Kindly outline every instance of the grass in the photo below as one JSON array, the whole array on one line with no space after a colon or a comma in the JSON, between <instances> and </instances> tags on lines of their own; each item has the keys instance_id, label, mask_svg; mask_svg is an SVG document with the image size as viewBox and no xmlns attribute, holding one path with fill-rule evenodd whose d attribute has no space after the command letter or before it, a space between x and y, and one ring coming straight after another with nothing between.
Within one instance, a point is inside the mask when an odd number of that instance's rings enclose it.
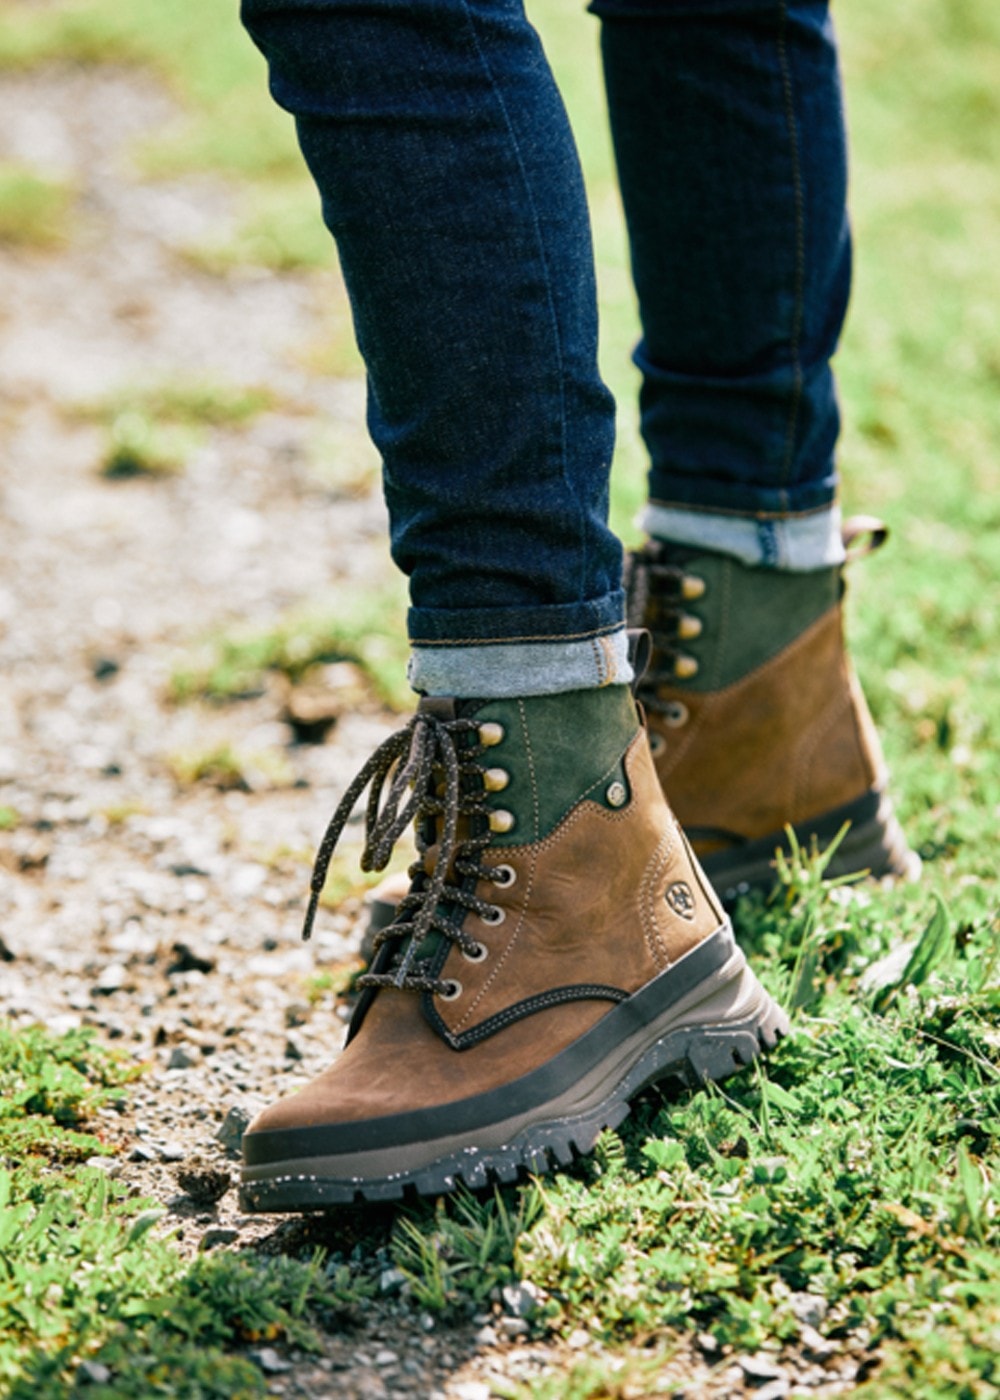
<instances>
[{"instance_id":1,"label":"grass","mask_svg":"<svg viewBox=\"0 0 1000 1400\"><path fill-rule=\"evenodd\" d=\"M176 752L168 756L167 763L176 782L183 787L204 783L221 791L261 791L294 786L295 775L284 754L276 750L245 752L234 749L230 744L223 744Z\"/></svg>"},{"instance_id":2,"label":"grass","mask_svg":"<svg viewBox=\"0 0 1000 1400\"><path fill-rule=\"evenodd\" d=\"M115 1151L99 1112L121 1102L137 1068L99 1046L89 1030L54 1037L38 1027L15 1031L0 1023L0 1391L11 1400L58 1400L85 1395L94 1400L144 1400L157 1393L187 1400L247 1400L267 1394L263 1374L246 1353L252 1343L285 1343L307 1351L318 1349L317 1325L332 1326L367 1297L367 1286L321 1258L260 1260L225 1252L188 1263L170 1241L155 1230L162 1212L89 1163Z\"/></svg>"},{"instance_id":3,"label":"grass","mask_svg":"<svg viewBox=\"0 0 1000 1400\"><path fill-rule=\"evenodd\" d=\"M66 417L98 423L104 429L105 441L99 463L100 474L111 480L138 477L167 477L181 473L190 457L202 444L207 428L241 429L277 403L271 391L262 386L244 386L180 378L173 380L122 386L102 398L63 406Z\"/></svg>"},{"instance_id":4,"label":"grass","mask_svg":"<svg viewBox=\"0 0 1000 1400\"><path fill-rule=\"evenodd\" d=\"M280 673L294 683L306 679L313 670L329 662L352 661L362 668L382 702L403 710L411 708L412 696L404 682L406 649L401 627L402 601L398 582L362 594L342 590L321 606L294 610L268 627L249 626L209 638L195 653L175 666L170 683L171 696L179 703L198 698L221 701L258 693L268 672Z\"/></svg>"},{"instance_id":5,"label":"grass","mask_svg":"<svg viewBox=\"0 0 1000 1400\"><path fill-rule=\"evenodd\" d=\"M0 162L0 244L20 248L54 249L66 242L71 222L75 191L69 184L39 175L29 167L9 162Z\"/></svg>"},{"instance_id":6,"label":"grass","mask_svg":"<svg viewBox=\"0 0 1000 1400\"><path fill-rule=\"evenodd\" d=\"M822 1336L861 1367L853 1391L862 1397L973 1400L1000 1390L1000 1056L996 826L1000 805L1000 639L995 599L1000 563L1000 266L990 253L1000 240L1000 13L983 0L845 0L838 8L853 130L853 210L858 256L854 307L838 365L846 418L842 450L845 508L885 513L895 534L884 554L852 569L849 603L852 647L886 745L900 814L926 865L921 884L901 889L823 887L809 853L789 866L774 899L742 902L737 927L763 980L795 1009L795 1033L763 1070L701 1095L648 1096L618 1134L606 1134L590 1162L537 1184L403 1210L386 1228L410 1304L451 1321L502 1306L503 1288L518 1280L534 1285L533 1335L590 1338L573 1367L506 1392L522 1400L672 1394L677 1360L693 1331L712 1336L719 1358L761 1350L795 1356L803 1347L799 1303L808 1295ZM260 1381L240 1351L254 1330L285 1338L371 1287L366 1252L347 1276L335 1224L330 1257L285 1261L290 1273L260 1274L252 1258L208 1259L192 1274L143 1222L144 1210L83 1162L112 1146L89 1133L83 1096L78 1121L42 1107L0 1111L0 1142L34 1145L10 1197L29 1226L53 1199L45 1264L66 1289L73 1258L120 1259L135 1267L120 1297L68 1289L52 1327L23 1295L38 1257L17 1255L16 1285L0 1274L0 1375L22 1395L74 1394L80 1357L104 1358L112 1379L87 1393L118 1397L151 1392L160 1365L178 1394L233 1394ZM261 64L221 0L78 2L6 7L0 19L0 63L128 61L152 68L178 95L179 119L140 151L147 175L212 168L244 181L248 218L232 244L195 254L222 272L243 261L307 268L323 260L323 238L286 119L267 106ZM631 538L645 472L633 414L635 313L600 101L595 24L554 0L528 7L544 35L576 122L592 197L603 312L602 363L622 406L613 503L615 527ZM298 679L330 659L353 658L373 675L378 693L405 707L399 592L388 592L359 608L356 597L210 641L174 675L175 696L229 699L260 686L270 670ZM357 375L339 301L329 347L305 349L318 373ZM141 399L115 408L169 422L166 405ZM141 1299L184 1298L178 1327ZM101 1080L94 1046L83 1056L94 1093L122 1090ZM247 1279L273 1313L248 1312ZM79 1287L96 1290L93 1272L79 1271Z\"/></svg>"}]
</instances>

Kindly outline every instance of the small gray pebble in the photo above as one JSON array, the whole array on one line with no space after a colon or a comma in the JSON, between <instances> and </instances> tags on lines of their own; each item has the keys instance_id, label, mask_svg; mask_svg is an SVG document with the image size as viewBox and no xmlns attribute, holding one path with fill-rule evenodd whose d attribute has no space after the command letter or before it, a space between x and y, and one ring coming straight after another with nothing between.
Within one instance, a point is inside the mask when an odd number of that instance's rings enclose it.
<instances>
[{"instance_id":1,"label":"small gray pebble","mask_svg":"<svg viewBox=\"0 0 1000 1400\"><path fill-rule=\"evenodd\" d=\"M530 1319L537 1309L539 1296L538 1289L530 1283L524 1282L505 1286L502 1290L502 1299L505 1312L512 1316L525 1319Z\"/></svg>"},{"instance_id":2,"label":"small gray pebble","mask_svg":"<svg viewBox=\"0 0 1000 1400\"><path fill-rule=\"evenodd\" d=\"M108 1367L101 1363L84 1359L80 1364L77 1371L78 1378L90 1384L105 1384L111 1379L112 1373Z\"/></svg>"},{"instance_id":3,"label":"small gray pebble","mask_svg":"<svg viewBox=\"0 0 1000 1400\"><path fill-rule=\"evenodd\" d=\"M745 1375L753 1381L763 1381L785 1379L785 1372L771 1358L763 1354L757 1354L737 1358L737 1363Z\"/></svg>"},{"instance_id":4,"label":"small gray pebble","mask_svg":"<svg viewBox=\"0 0 1000 1400\"><path fill-rule=\"evenodd\" d=\"M292 1370L292 1363L281 1357L273 1348L266 1347L248 1353L250 1359L256 1363L265 1374L278 1374Z\"/></svg>"},{"instance_id":5,"label":"small gray pebble","mask_svg":"<svg viewBox=\"0 0 1000 1400\"><path fill-rule=\"evenodd\" d=\"M173 1048L167 1063L167 1070L181 1070L193 1067L201 1057L193 1046L179 1045Z\"/></svg>"},{"instance_id":6,"label":"small gray pebble","mask_svg":"<svg viewBox=\"0 0 1000 1400\"><path fill-rule=\"evenodd\" d=\"M238 1105L232 1105L227 1112L222 1125L216 1135L216 1140L229 1152L240 1152L243 1135L251 1120L251 1115L247 1110Z\"/></svg>"}]
</instances>

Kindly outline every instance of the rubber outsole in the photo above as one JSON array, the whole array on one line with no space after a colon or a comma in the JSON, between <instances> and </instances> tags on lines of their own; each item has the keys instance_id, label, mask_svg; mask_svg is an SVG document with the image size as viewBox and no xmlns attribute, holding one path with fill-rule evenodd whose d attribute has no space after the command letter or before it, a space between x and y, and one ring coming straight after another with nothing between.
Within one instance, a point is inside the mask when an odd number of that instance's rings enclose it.
<instances>
[{"instance_id":1,"label":"rubber outsole","mask_svg":"<svg viewBox=\"0 0 1000 1400\"><path fill-rule=\"evenodd\" d=\"M616 1127L630 1114L630 1101L649 1086L672 1080L689 1089L730 1077L775 1046L790 1027L786 1015L762 987L735 946L724 968L650 1025L630 1035L583 1078L553 1099L513 1118L484 1124L474 1132L370 1151L245 1164L240 1195L241 1208L250 1212L301 1212L362 1203L399 1200L408 1195L442 1195L462 1185L474 1190L567 1166L591 1151L602 1130Z\"/></svg>"},{"instance_id":2,"label":"rubber outsole","mask_svg":"<svg viewBox=\"0 0 1000 1400\"><path fill-rule=\"evenodd\" d=\"M890 878L911 881L920 877L921 860L909 847L887 794L873 791L862 799L813 821L792 826L801 849L809 851L814 838L821 849L833 840L846 820L852 823L825 870L825 878L866 874L875 879ZM752 890L771 890L777 881L775 851L790 854L791 847L786 831L778 831L740 847L699 855L700 864L726 906Z\"/></svg>"}]
</instances>

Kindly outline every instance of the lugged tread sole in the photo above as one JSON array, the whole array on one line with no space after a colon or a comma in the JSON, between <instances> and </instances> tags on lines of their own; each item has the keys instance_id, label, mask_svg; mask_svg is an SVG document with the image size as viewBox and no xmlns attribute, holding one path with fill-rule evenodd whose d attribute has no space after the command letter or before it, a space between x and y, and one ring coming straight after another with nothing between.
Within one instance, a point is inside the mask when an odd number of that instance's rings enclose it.
<instances>
[{"instance_id":1,"label":"lugged tread sole","mask_svg":"<svg viewBox=\"0 0 1000 1400\"><path fill-rule=\"evenodd\" d=\"M704 1010L704 1018L686 1020L646 1046L607 1092L583 1111L531 1123L508 1141L481 1148L471 1143L427 1163L379 1177L338 1177L322 1171L320 1161L299 1160L245 1168L240 1195L241 1209L259 1212L310 1211L362 1203L401 1200L405 1195L437 1196L463 1185L474 1191L497 1183L510 1184L527 1173L543 1175L589 1153L603 1129L618 1127L630 1113L630 1101L647 1087L673 1079L688 1089L728 1078L774 1047L790 1028L787 1016L761 986L739 953L740 968L727 984L693 1011ZM744 1018L729 1022L713 1019L712 1012L727 1002L750 1007Z\"/></svg>"}]
</instances>

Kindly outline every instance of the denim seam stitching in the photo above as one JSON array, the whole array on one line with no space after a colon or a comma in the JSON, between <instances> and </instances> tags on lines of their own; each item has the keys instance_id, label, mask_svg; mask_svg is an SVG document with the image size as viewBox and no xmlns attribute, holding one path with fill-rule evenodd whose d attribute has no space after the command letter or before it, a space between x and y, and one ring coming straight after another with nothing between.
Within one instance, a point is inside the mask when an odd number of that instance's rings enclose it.
<instances>
[{"instance_id":1,"label":"denim seam stitching","mask_svg":"<svg viewBox=\"0 0 1000 1400\"><path fill-rule=\"evenodd\" d=\"M779 21L777 41L790 154L794 194L795 238L794 307L792 329L792 345L794 388L786 429L786 443L783 467L783 481L786 488L790 481L804 380L801 359L801 340L804 311L805 249L804 220L804 198L798 134L795 120L794 97L787 49L788 3L783 0Z\"/></svg>"},{"instance_id":2,"label":"denim seam stitching","mask_svg":"<svg viewBox=\"0 0 1000 1400\"><path fill-rule=\"evenodd\" d=\"M558 375L560 475L564 490L571 501L574 497L567 475L567 465L565 381L565 366L560 322L552 292L552 275L535 198L525 167L517 135L501 90L479 39L475 19L467 0L462 0L468 26L480 63L487 76L510 139L514 156L530 209L541 263L545 273L546 296L551 323ZM587 553L586 532L578 506L581 565L581 579L587 576Z\"/></svg>"},{"instance_id":3,"label":"denim seam stitching","mask_svg":"<svg viewBox=\"0 0 1000 1400\"><path fill-rule=\"evenodd\" d=\"M738 508L670 500L660 496L650 495L647 504L673 510L703 513L754 520L795 520L821 514L830 510L838 503L836 497L827 502L800 510L768 510L752 508L744 510Z\"/></svg>"},{"instance_id":4,"label":"denim seam stitching","mask_svg":"<svg viewBox=\"0 0 1000 1400\"><path fill-rule=\"evenodd\" d=\"M528 635L491 638L462 638L452 639L410 638L411 646L428 648L470 646L493 646L523 643L558 643L579 641L586 642L598 637L609 636L625 630L625 623L622 621L609 624L601 628L578 633L564 634Z\"/></svg>"}]
</instances>

